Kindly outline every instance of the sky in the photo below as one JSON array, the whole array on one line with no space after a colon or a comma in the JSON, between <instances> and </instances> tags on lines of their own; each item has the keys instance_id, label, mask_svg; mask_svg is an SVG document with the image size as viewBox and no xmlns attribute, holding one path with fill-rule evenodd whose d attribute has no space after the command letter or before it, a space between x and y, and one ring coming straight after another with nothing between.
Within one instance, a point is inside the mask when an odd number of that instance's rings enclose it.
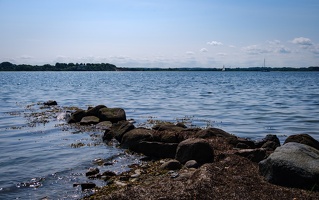
<instances>
[{"instance_id":1,"label":"sky","mask_svg":"<svg viewBox=\"0 0 319 200\"><path fill-rule=\"evenodd\" d=\"M61 63L109 63L114 64L118 67L159 67L163 68L194 67L216 68L229 67L261 67L266 59L266 67L300 67L319 66L319 0L313 0L183 0L0 0L0 62L8 61L17 64L32 64L36 65Z\"/></svg>"}]
</instances>

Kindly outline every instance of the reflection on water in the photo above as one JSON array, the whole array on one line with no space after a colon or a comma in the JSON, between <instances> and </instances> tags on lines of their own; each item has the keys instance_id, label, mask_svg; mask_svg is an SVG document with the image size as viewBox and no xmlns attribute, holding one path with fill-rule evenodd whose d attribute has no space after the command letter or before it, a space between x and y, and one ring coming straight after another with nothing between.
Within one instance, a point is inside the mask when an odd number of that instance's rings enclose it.
<instances>
[{"instance_id":1,"label":"reflection on water","mask_svg":"<svg viewBox=\"0 0 319 200\"><path fill-rule=\"evenodd\" d=\"M0 163L0 198L13 199L11 198L38 199L48 196L53 199L59 198L78 199L83 193L77 188L73 188L73 182L88 181L83 174L90 166L94 166L93 160L97 158L106 159L110 158L114 165L100 167L104 170L112 170L118 172L125 170L125 163L138 160L122 154L122 150L103 144L92 146L86 144L95 143L100 138L101 132L90 133L82 132L74 135L74 130L64 130L57 126L62 121L54 120L48 123L30 127L25 117L25 112L30 112L26 106L38 102L43 102L51 99L57 101L60 106L76 106L84 108L90 105L96 105L103 104L109 107L121 107L125 109L128 118L133 118L139 125L151 117L155 119L171 121L183 120L199 127L214 126L239 136L259 139L270 133L277 134L282 142L289 134L308 133L318 140L319 117L319 72L271 72L267 73L255 72L0 72L1 91L0 124L0 150L1 154ZM84 147L76 148L70 147L74 143L84 143ZM97 181L99 185L105 184Z\"/></svg>"}]
</instances>

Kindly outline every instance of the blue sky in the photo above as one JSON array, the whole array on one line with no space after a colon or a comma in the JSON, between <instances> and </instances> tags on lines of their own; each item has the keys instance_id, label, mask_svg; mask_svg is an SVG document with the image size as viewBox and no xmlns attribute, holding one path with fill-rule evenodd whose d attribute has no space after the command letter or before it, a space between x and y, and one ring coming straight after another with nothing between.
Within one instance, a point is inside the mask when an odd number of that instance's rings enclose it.
<instances>
[{"instance_id":1,"label":"blue sky","mask_svg":"<svg viewBox=\"0 0 319 200\"><path fill-rule=\"evenodd\" d=\"M221 1L213 0L84 0L0 0L0 62L7 61L18 64L53 64L57 62L90 63L112 63L119 67L223 67L243 67L262 66L265 57L267 67L306 67L319 65L319 0L225 0Z\"/></svg>"}]
</instances>

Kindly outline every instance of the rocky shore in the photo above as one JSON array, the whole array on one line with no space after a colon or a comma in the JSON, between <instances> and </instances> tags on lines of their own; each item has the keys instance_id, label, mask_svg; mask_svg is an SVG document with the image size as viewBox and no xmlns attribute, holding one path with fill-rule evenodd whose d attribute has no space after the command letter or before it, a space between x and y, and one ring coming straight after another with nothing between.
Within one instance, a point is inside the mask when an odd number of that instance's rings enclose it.
<instances>
[{"instance_id":1,"label":"rocky shore","mask_svg":"<svg viewBox=\"0 0 319 200\"><path fill-rule=\"evenodd\" d=\"M93 183L77 183L73 186L81 185L82 189L96 189L94 194L83 199L319 199L319 142L307 134L290 135L282 145L276 135L267 135L262 141L254 141L236 136L217 128L189 128L180 122L176 124L165 122L159 122L151 128L135 127L131 120L127 120L125 111L121 108L109 108L103 105L99 105L85 110L78 109L68 118L68 123L78 126L101 126L105 131L102 139L106 142L117 140L121 148L126 149L133 153L141 154L145 156L140 163L130 166L131 170L118 175L110 171L100 172L98 168L92 168L85 174L90 179L104 179L108 185L98 189Z\"/></svg>"}]
</instances>

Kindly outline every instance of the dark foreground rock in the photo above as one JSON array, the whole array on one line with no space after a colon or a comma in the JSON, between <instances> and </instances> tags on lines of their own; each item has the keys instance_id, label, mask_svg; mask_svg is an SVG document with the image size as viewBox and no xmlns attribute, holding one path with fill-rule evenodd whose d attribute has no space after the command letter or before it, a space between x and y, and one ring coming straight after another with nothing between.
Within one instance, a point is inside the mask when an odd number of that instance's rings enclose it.
<instances>
[{"instance_id":1,"label":"dark foreground rock","mask_svg":"<svg viewBox=\"0 0 319 200\"><path fill-rule=\"evenodd\" d=\"M175 155L176 160L177 160L183 164L190 160L195 160L200 164L212 162L214 161L214 150L212 146L205 140L203 139L199 139L191 138L179 143L179 144L176 151L176 157Z\"/></svg>"},{"instance_id":2,"label":"dark foreground rock","mask_svg":"<svg viewBox=\"0 0 319 200\"><path fill-rule=\"evenodd\" d=\"M278 148L268 158L264 160L259 163L259 169L260 173L264 176L266 180L272 183L285 186L302 188L311 189L318 185L319 185L319 150L304 144L290 142Z\"/></svg>"}]
</instances>

